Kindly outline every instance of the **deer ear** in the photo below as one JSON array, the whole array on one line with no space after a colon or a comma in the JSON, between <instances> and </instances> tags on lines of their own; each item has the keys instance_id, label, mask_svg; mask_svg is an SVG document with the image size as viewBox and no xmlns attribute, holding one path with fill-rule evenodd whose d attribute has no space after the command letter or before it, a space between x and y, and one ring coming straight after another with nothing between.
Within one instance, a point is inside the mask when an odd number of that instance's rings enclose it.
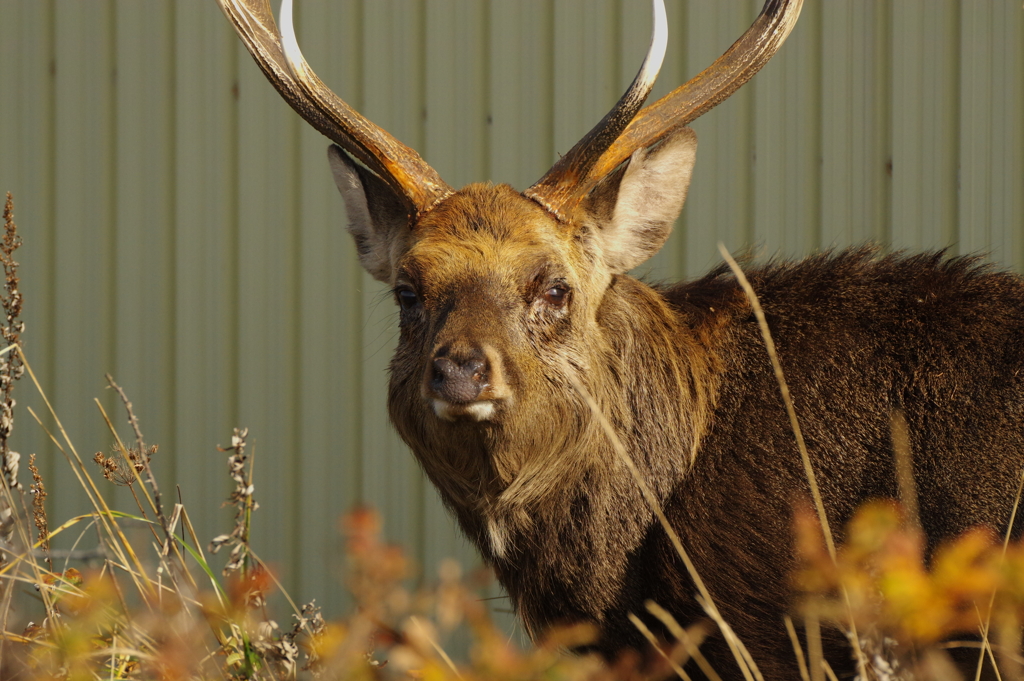
<instances>
[{"instance_id":1,"label":"deer ear","mask_svg":"<svg viewBox=\"0 0 1024 681\"><path fill-rule=\"evenodd\" d=\"M694 166L697 143L696 134L689 128L682 128L653 148L636 150L624 165L604 179L588 196L584 205L586 221L598 239L605 262L614 273L623 273L644 262L660 249L668 237L685 201Z\"/></svg>"},{"instance_id":2,"label":"deer ear","mask_svg":"<svg viewBox=\"0 0 1024 681\"><path fill-rule=\"evenodd\" d=\"M373 173L355 162L338 145L331 145L328 149L328 157L334 179L346 205L349 223L348 230L354 239L361 265L377 280L392 284L394 264L407 247L409 232L410 217L401 198L384 182Z\"/></svg>"}]
</instances>

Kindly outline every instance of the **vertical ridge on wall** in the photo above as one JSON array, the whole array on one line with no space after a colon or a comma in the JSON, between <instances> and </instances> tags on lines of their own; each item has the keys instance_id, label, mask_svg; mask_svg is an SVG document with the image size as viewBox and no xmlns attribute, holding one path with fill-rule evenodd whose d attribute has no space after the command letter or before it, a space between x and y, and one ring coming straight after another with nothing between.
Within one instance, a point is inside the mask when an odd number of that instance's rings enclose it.
<instances>
[{"instance_id":1,"label":"vertical ridge on wall","mask_svg":"<svg viewBox=\"0 0 1024 681\"><path fill-rule=\"evenodd\" d=\"M991 71L1002 66L993 53L999 42L990 35L990 24L995 8L991 3L971 3L971 7L962 7L960 20L962 37L961 64L962 74L959 96L962 131L959 148L960 170L959 179L964 200L959 207L960 239L963 250L970 253L975 239L986 244L992 239L991 205L984 201L973 200L981 188L992 186L992 159L985 152L992 148L992 139L998 129L992 129L992 111L999 103L994 101L997 77Z\"/></svg>"},{"instance_id":2,"label":"vertical ridge on wall","mask_svg":"<svg viewBox=\"0 0 1024 681\"><path fill-rule=\"evenodd\" d=\"M566 153L587 132L598 123L619 98L618 85L618 57L615 42L616 13L614 0L554 0L554 60L552 65L555 97L553 110L555 151L559 156ZM557 156L548 160L548 167L557 160Z\"/></svg>"},{"instance_id":3,"label":"vertical ridge on wall","mask_svg":"<svg viewBox=\"0 0 1024 681\"><path fill-rule=\"evenodd\" d=\"M15 204L15 218L25 242L18 252L20 287L25 300L23 319L27 325L22 337L30 362L42 370L38 376L47 395L54 395L55 377L46 368L53 365L56 344L54 340L56 287L54 281L56 201L56 125L55 20L52 0L27 3L16 0L0 0L0 84L5 90L5 104L0 109L0 197L11 191ZM16 399L20 407L12 438L23 455L37 454L37 463L43 475L49 480L67 465L50 443L44 432L25 414L24 407L29 406L51 427L53 422L33 386L18 388Z\"/></svg>"},{"instance_id":4,"label":"vertical ridge on wall","mask_svg":"<svg viewBox=\"0 0 1024 681\"><path fill-rule=\"evenodd\" d=\"M111 296L114 264L110 247L113 239L115 180L113 172L115 143L113 36L113 8L111 0L85 4L67 0L58 0L55 6L56 86L56 124L55 135L57 159L55 196L56 294L55 353L62 369L51 398L61 418L76 426L68 432L80 451L88 453L90 448L107 450L112 439L105 429L93 403L81 393L83 389L103 399L109 413L112 403L108 393L102 395L104 371L108 370L113 346ZM58 517L72 517L82 508L86 498L80 488L71 486L53 497L53 509Z\"/></svg>"},{"instance_id":5,"label":"vertical ridge on wall","mask_svg":"<svg viewBox=\"0 0 1024 681\"><path fill-rule=\"evenodd\" d=\"M230 513L219 508L229 489L224 456L214 449L219 444L230 445L231 427L240 426L236 406L237 364L235 351L238 335L235 314L238 304L234 282L237 278L238 206L238 134L236 124L239 88L236 75L239 66L237 40L221 24L223 17L213 2L195 6L175 2L175 135L177 142L175 178L175 246L174 355L176 416L175 432L177 483L194 524L209 533L230 523Z\"/></svg>"},{"instance_id":6,"label":"vertical ridge on wall","mask_svg":"<svg viewBox=\"0 0 1024 681\"><path fill-rule=\"evenodd\" d=\"M952 244L956 239L958 118L957 101L959 86L958 58L959 46L957 0L905 0L893 4L893 64L892 124L893 164L893 247L920 249L937 244Z\"/></svg>"},{"instance_id":7,"label":"vertical ridge on wall","mask_svg":"<svg viewBox=\"0 0 1024 681\"><path fill-rule=\"evenodd\" d=\"M297 566L297 532L299 520L289 495L296 485L297 431L292 406L298 401L295 368L298 350L293 333L297 282L296 251L298 245L295 206L298 118L253 64L241 44L236 40L238 60L247 67L238 70L238 179L233 191L238 193L237 297L238 359L237 395L238 423L249 427L249 447L260 504L275 511L263 514L253 525L252 538L261 545L274 547L270 556L291 574Z\"/></svg>"},{"instance_id":8,"label":"vertical ridge on wall","mask_svg":"<svg viewBox=\"0 0 1024 681\"><path fill-rule=\"evenodd\" d=\"M822 62L822 165L821 248L833 248L869 241L885 243L889 240L887 199L889 184L889 123L885 104L889 90L887 77L887 25L889 17L882 1L838 0L822 4Z\"/></svg>"},{"instance_id":9,"label":"vertical ridge on wall","mask_svg":"<svg viewBox=\"0 0 1024 681\"><path fill-rule=\"evenodd\" d=\"M313 129L300 125L300 213L295 218L300 231L301 255L299 304L302 308L300 329L301 385L298 401L297 475L296 510L302 529L298 534L300 560L294 597L305 603L314 598L326 612L341 612L347 600L339 579L342 557L338 518L360 499L362 452L362 363L354 360L362 357L361 271L345 230L346 219L340 197L329 175L326 151L329 141ZM361 64L361 4L320 0L299 4L299 38L308 60L324 81L353 106L360 107Z\"/></svg>"},{"instance_id":10,"label":"vertical ridge on wall","mask_svg":"<svg viewBox=\"0 0 1024 681\"><path fill-rule=\"evenodd\" d=\"M487 4L470 0L433 0L425 6L425 137L421 153L448 183L457 188L486 177L489 140L487 133L487 86L488 60L482 56L486 54L486 18ZM467 55L479 55L473 59Z\"/></svg>"},{"instance_id":11,"label":"vertical ridge on wall","mask_svg":"<svg viewBox=\"0 0 1024 681\"><path fill-rule=\"evenodd\" d=\"M490 56L489 92L490 108L490 166L486 175L476 179L507 183L523 191L543 175L555 155L554 128L552 115L555 85L554 70L554 0L525 3L489 0L490 28L488 36Z\"/></svg>"},{"instance_id":12,"label":"vertical ridge on wall","mask_svg":"<svg viewBox=\"0 0 1024 681\"><path fill-rule=\"evenodd\" d=\"M820 121L821 7L819 3L808 2L804 5L799 22L783 47L755 78L753 84L756 104L755 123L754 242L769 256L781 255L792 257L805 250L819 248L820 206Z\"/></svg>"},{"instance_id":13,"label":"vertical ridge on wall","mask_svg":"<svg viewBox=\"0 0 1024 681\"><path fill-rule=\"evenodd\" d=\"M111 373L119 384L130 387L130 395L148 445L158 443L161 448L152 463L160 477L174 477L174 402L165 396L173 394L173 359L174 207L174 149L173 5L168 1L143 5L127 0L118 0L115 5L116 86L115 215L112 243L113 355L107 360ZM146 320L149 308L169 311L156 319ZM115 423L124 423L122 406L114 404ZM121 434L126 444L135 438L126 430ZM121 500L131 500L126 491Z\"/></svg>"},{"instance_id":14,"label":"vertical ridge on wall","mask_svg":"<svg viewBox=\"0 0 1024 681\"><path fill-rule=\"evenodd\" d=\"M386 287L363 274L363 338L359 360L362 364L364 416L362 501L385 510L385 531L388 538L409 548L418 558L422 550L422 505L424 481L420 470L388 422L386 403L387 366L397 339L397 316L391 296ZM424 54L424 3L398 0L375 1L364 4L363 106L362 113L406 144L423 151L424 131L425 84L419 80Z\"/></svg>"},{"instance_id":15,"label":"vertical ridge on wall","mask_svg":"<svg viewBox=\"0 0 1024 681\"><path fill-rule=\"evenodd\" d=\"M976 253L991 249L1002 256L1002 261L1019 269L1024 262L1024 241L1019 229L1012 229L1024 212L1024 126L1020 112L1024 105L1024 14L1015 3L1000 4L976 0L966 0L960 6L961 45L960 66L962 74L958 96L960 129L959 164L960 197L957 236L962 253Z\"/></svg>"},{"instance_id":16,"label":"vertical ridge on wall","mask_svg":"<svg viewBox=\"0 0 1024 681\"><path fill-rule=\"evenodd\" d=\"M683 255L686 275L696 276L720 261L717 244L722 241L733 253L750 242L753 234L754 144L755 99L752 82L693 124L699 140L696 166L683 216L685 226ZM719 56L749 27L759 10L754 1L721 3L716 0L691 0L687 5L684 79L692 77L708 66Z\"/></svg>"}]
</instances>

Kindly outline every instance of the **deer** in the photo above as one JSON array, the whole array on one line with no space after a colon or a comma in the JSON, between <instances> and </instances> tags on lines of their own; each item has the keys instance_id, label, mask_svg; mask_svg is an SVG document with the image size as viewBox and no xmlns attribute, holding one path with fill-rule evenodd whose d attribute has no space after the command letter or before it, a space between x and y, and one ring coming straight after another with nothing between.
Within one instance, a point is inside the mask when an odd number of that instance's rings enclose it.
<instances>
[{"instance_id":1,"label":"deer","mask_svg":"<svg viewBox=\"0 0 1024 681\"><path fill-rule=\"evenodd\" d=\"M327 154L362 267L393 290L401 334L390 368L388 407L391 420L460 526L498 577L526 629L534 637L559 624L590 623L600 632L590 648L609 657L648 645L628 616L633 613L663 638L669 635L644 606L653 600L684 625L704 621L713 606L767 679L797 679L797 661L781 620L793 602L793 505L811 494L762 333L739 278L723 265L695 280L654 286L628 274L661 248L682 208L695 164L697 139L688 124L730 96L774 55L797 22L803 0L767 0L751 27L711 66L646 108L668 40L664 5L655 0L651 47L634 81L606 116L527 190L477 182L455 191L415 152L348 106L316 76L299 50L289 0L283 0L278 27L268 0L217 0L265 76L298 114L332 141ZM931 254L887 254L868 246L744 267L777 348L829 525L838 532L863 500L900 497L890 422L895 411L904 417L922 527L930 547L977 524L1006 531L1024 454L1024 281L973 258ZM742 678L729 636L711 635L702 653L723 678ZM841 631L826 635L826 657L841 676L858 668ZM685 566L665 524L689 556Z\"/></svg>"}]
</instances>

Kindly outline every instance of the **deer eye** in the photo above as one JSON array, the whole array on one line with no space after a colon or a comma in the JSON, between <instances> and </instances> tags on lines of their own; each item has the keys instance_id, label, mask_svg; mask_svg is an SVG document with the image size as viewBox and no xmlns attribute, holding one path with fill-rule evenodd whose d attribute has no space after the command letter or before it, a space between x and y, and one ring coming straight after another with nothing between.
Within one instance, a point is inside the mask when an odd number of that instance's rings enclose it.
<instances>
[{"instance_id":1,"label":"deer eye","mask_svg":"<svg viewBox=\"0 0 1024 681\"><path fill-rule=\"evenodd\" d=\"M556 307L560 307L564 305L569 289L565 284L559 283L547 289L542 296L544 301L549 305Z\"/></svg>"},{"instance_id":2,"label":"deer eye","mask_svg":"<svg viewBox=\"0 0 1024 681\"><path fill-rule=\"evenodd\" d=\"M407 287L404 287L396 289L395 293L398 303L403 311L407 311L416 307L419 303L419 297L413 289Z\"/></svg>"}]
</instances>

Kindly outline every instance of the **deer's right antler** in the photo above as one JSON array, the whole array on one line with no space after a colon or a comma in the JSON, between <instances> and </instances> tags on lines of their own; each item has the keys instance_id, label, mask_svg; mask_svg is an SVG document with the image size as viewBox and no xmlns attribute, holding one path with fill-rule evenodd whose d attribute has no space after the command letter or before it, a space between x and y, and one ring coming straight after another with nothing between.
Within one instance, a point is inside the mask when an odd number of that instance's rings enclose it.
<instances>
[{"instance_id":1,"label":"deer's right antler","mask_svg":"<svg viewBox=\"0 0 1024 681\"><path fill-rule=\"evenodd\" d=\"M575 207L601 180L636 151L650 146L692 121L726 99L763 67L787 38L799 16L804 0L766 0L761 12L749 29L714 63L696 76L653 104L643 109L626 125L612 115L628 100L634 101L637 79L613 110L537 182L524 193L543 205L561 220L571 219ZM607 134L610 117L617 128L613 137ZM592 139L604 140L608 143L602 146L590 143ZM659 3L655 1L656 16Z\"/></svg>"}]
</instances>

